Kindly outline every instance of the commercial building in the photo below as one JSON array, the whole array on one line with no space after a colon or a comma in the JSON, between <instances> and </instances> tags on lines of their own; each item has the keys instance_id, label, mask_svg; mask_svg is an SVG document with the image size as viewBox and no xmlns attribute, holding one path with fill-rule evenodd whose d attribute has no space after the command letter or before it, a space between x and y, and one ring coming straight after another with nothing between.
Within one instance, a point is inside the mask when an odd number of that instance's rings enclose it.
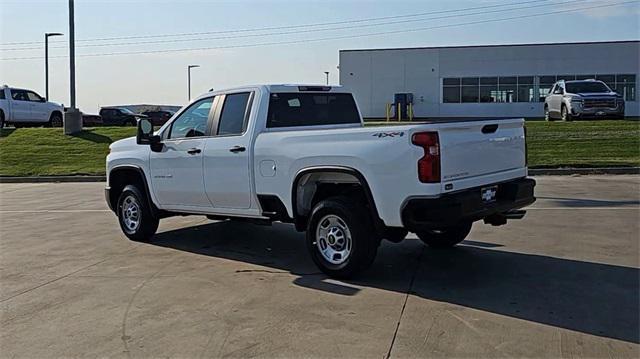
<instances>
[{"instance_id":1,"label":"commercial building","mask_svg":"<svg viewBox=\"0 0 640 359\"><path fill-rule=\"evenodd\" d=\"M413 93L413 111L416 118L461 117L543 117L543 107L544 97L555 81L593 78L602 80L626 98L626 116L640 116L640 104L637 90L640 77L640 41L599 42L502 45L350 50L341 50L339 55L340 83L353 91L365 118L384 118L386 114L386 104L393 102L395 93Z\"/></svg>"}]
</instances>

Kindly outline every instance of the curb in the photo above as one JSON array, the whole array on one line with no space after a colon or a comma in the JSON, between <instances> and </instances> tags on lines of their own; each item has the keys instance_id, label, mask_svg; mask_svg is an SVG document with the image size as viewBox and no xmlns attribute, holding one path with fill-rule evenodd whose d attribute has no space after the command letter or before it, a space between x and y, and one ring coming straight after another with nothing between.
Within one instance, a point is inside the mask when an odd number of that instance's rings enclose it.
<instances>
[{"instance_id":1,"label":"curb","mask_svg":"<svg viewBox=\"0 0 640 359\"><path fill-rule=\"evenodd\" d=\"M529 169L528 173L533 176L548 175L601 175L603 174L608 175L631 174L640 174L640 167L610 167L606 168L549 168Z\"/></svg>"},{"instance_id":2,"label":"curb","mask_svg":"<svg viewBox=\"0 0 640 359\"><path fill-rule=\"evenodd\" d=\"M74 183L83 182L106 182L106 176L83 176L44 176L22 177L4 177L0 176L0 183L59 183L76 182Z\"/></svg>"}]
</instances>

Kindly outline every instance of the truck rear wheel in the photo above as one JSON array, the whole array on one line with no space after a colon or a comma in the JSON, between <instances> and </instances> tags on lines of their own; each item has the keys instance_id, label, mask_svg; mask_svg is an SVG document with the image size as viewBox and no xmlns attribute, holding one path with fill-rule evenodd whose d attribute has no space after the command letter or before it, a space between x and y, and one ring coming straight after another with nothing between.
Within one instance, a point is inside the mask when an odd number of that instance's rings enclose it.
<instances>
[{"instance_id":1,"label":"truck rear wheel","mask_svg":"<svg viewBox=\"0 0 640 359\"><path fill-rule=\"evenodd\" d=\"M437 248L450 248L461 242L466 238L470 231L472 226L472 222L464 222L457 225L440 228L420 231L416 233L421 240L430 247Z\"/></svg>"},{"instance_id":2,"label":"truck rear wheel","mask_svg":"<svg viewBox=\"0 0 640 359\"><path fill-rule=\"evenodd\" d=\"M149 241L156 231L160 222L152 213L150 206L142 192L135 185L128 185L123 190L119 197L118 202L117 213L121 229L128 238L134 241Z\"/></svg>"},{"instance_id":3,"label":"truck rear wheel","mask_svg":"<svg viewBox=\"0 0 640 359\"><path fill-rule=\"evenodd\" d=\"M336 196L321 201L313 208L307 228L306 236L307 246L313 260L320 270L331 277L340 278L348 278L368 268L374 261L381 238L374 232L371 218L365 207L352 199L344 196Z\"/></svg>"}]
</instances>

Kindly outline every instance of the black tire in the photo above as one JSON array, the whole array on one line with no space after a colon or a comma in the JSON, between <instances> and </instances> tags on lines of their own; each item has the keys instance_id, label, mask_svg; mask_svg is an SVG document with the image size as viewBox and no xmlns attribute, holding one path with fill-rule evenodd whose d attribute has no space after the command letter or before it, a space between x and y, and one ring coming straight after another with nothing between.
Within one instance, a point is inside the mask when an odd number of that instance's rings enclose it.
<instances>
[{"instance_id":1,"label":"black tire","mask_svg":"<svg viewBox=\"0 0 640 359\"><path fill-rule=\"evenodd\" d=\"M469 233L472 227L472 222L465 222L454 226L446 227L440 229L426 230L415 233L421 240L430 247L435 248L450 248L463 241Z\"/></svg>"},{"instance_id":2,"label":"black tire","mask_svg":"<svg viewBox=\"0 0 640 359\"><path fill-rule=\"evenodd\" d=\"M377 249L380 243L380 237L374 232L371 216L363 203L344 196L337 196L320 201L313 209L307 227L306 237L307 247L314 262L323 273L335 278L349 278L370 267L375 259ZM350 248L346 254L344 248ZM322 237L323 231L327 238ZM333 262L326 258L331 257Z\"/></svg>"},{"instance_id":3,"label":"black tire","mask_svg":"<svg viewBox=\"0 0 640 359\"><path fill-rule=\"evenodd\" d=\"M49 122L49 126L52 127L62 127L63 125L63 120L62 116L58 113L53 113L50 118Z\"/></svg>"},{"instance_id":4,"label":"black tire","mask_svg":"<svg viewBox=\"0 0 640 359\"><path fill-rule=\"evenodd\" d=\"M548 105L545 104L544 109L544 117L545 121L549 122L554 120L553 119L549 111Z\"/></svg>"},{"instance_id":5,"label":"black tire","mask_svg":"<svg viewBox=\"0 0 640 359\"><path fill-rule=\"evenodd\" d=\"M159 219L154 216L146 197L135 185L127 185L123 190L118 199L117 214L120 226L124 234L130 239L134 241L140 241L145 242L149 241L156 232L159 224ZM132 219L137 219L137 225L132 225ZM136 212L137 216L133 216L132 212Z\"/></svg>"},{"instance_id":6,"label":"black tire","mask_svg":"<svg viewBox=\"0 0 640 359\"><path fill-rule=\"evenodd\" d=\"M123 122L123 126L132 126L132 127L137 125L136 121L133 119L128 119Z\"/></svg>"},{"instance_id":7,"label":"black tire","mask_svg":"<svg viewBox=\"0 0 640 359\"><path fill-rule=\"evenodd\" d=\"M3 129L5 125L5 119L4 114L1 110L0 113L0 129Z\"/></svg>"},{"instance_id":8,"label":"black tire","mask_svg":"<svg viewBox=\"0 0 640 359\"><path fill-rule=\"evenodd\" d=\"M572 115L568 112L567 107L563 104L561 107L561 117L562 121L572 121Z\"/></svg>"},{"instance_id":9,"label":"black tire","mask_svg":"<svg viewBox=\"0 0 640 359\"><path fill-rule=\"evenodd\" d=\"M384 230L383 238L391 242L395 243L399 243L405 239L408 234L408 230L398 227L389 227Z\"/></svg>"}]
</instances>

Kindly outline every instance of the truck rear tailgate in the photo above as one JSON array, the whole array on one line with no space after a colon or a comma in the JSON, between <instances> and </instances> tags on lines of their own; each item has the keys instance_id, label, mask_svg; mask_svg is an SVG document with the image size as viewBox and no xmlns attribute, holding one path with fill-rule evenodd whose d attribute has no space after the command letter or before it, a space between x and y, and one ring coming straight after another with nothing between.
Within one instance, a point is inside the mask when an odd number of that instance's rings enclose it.
<instances>
[{"instance_id":1,"label":"truck rear tailgate","mask_svg":"<svg viewBox=\"0 0 640 359\"><path fill-rule=\"evenodd\" d=\"M496 182L526 175L526 148L523 119L507 119L505 120L490 120L447 123L439 127L439 135L441 159L441 171L443 191L457 190Z\"/></svg>"}]
</instances>

